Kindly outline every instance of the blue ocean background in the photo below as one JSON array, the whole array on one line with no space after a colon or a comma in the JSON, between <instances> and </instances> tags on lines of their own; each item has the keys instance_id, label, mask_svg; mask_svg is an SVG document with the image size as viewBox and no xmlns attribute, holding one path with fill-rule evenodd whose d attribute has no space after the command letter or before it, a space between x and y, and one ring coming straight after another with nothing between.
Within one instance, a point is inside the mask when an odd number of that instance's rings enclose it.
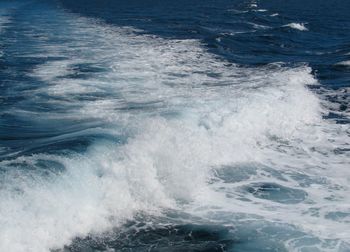
<instances>
[{"instance_id":1,"label":"blue ocean background","mask_svg":"<svg viewBox=\"0 0 350 252\"><path fill-rule=\"evenodd\" d=\"M314 0L181 0L175 1L161 0L0 0L0 251L64 251L329 251L350 251L350 2L341 0L318 1Z\"/></svg>"}]
</instances>

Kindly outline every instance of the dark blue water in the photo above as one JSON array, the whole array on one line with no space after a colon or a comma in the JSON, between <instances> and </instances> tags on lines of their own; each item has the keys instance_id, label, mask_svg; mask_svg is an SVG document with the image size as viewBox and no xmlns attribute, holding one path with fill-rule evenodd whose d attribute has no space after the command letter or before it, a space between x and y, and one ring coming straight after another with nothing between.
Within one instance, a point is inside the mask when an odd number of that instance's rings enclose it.
<instances>
[{"instance_id":1,"label":"dark blue water","mask_svg":"<svg viewBox=\"0 0 350 252\"><path fill-rule=\"evenodd\" d=\"M193 0L189 1L109 0L70 1L66 0L0 0L0 251L317 251L350 251L350 172L350 118L350 2L338 0L279 1Z\"/></svg>"}]
</instances>

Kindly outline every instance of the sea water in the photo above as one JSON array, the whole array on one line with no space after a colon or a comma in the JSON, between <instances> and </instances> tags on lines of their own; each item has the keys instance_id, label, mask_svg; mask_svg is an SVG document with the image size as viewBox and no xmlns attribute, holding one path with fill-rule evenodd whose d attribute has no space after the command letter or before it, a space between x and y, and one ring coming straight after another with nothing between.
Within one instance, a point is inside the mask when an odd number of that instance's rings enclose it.
<instances>
[{"instance_id":1,"label":"sea water","mask_svg":"<svg viewBox=\"0 0 350 252\"><path fill-rule=\"evenodd\" d=\"M1 0L0 8L0 251L63 251L341 251L350 251L350 121L349 116L350 84L350 4L346 1L305 1L191 0L168 1L132 0L128 1Z\"/></svg>"}]
</instances>

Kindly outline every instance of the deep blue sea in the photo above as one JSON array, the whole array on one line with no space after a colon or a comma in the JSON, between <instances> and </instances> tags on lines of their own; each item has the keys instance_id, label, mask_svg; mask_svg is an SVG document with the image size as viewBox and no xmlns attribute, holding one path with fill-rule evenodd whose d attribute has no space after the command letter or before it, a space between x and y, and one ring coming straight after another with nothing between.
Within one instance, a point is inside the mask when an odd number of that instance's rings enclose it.
<instances>
[{"instance_id":1,"label":"deep blue sea","mask_svg":"<svg viewBox=\"0 0 350 252\"><path fill-rule=\"evenodd\" d=\"M293 251L307 252L328 251L350 252L350 0L70 0L0 0L0 252L72 252L153 251L166 252L189 251L276 252Z\"/></svg>"}]
</instances>

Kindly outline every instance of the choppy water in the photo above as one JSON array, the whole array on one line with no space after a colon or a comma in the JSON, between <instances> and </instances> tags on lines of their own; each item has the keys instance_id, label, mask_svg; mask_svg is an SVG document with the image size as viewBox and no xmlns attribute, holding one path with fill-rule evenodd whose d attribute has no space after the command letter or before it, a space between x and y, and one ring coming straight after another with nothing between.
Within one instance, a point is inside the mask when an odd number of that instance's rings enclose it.
<instances>
[{"instance_id":1,"label":"choppy water","mask_svg":"<svg viewBox=\"0 0 350 252\"><path fill-rule=\"evenodd\" d=\"M0 5L0 158L0 251L305 251L350 251L350 123L349 119L350 69L350 3L346 1L279 1L193 0L189 1L109 0L69 1L1 0Z\"/></svg>"}]
</instances>

